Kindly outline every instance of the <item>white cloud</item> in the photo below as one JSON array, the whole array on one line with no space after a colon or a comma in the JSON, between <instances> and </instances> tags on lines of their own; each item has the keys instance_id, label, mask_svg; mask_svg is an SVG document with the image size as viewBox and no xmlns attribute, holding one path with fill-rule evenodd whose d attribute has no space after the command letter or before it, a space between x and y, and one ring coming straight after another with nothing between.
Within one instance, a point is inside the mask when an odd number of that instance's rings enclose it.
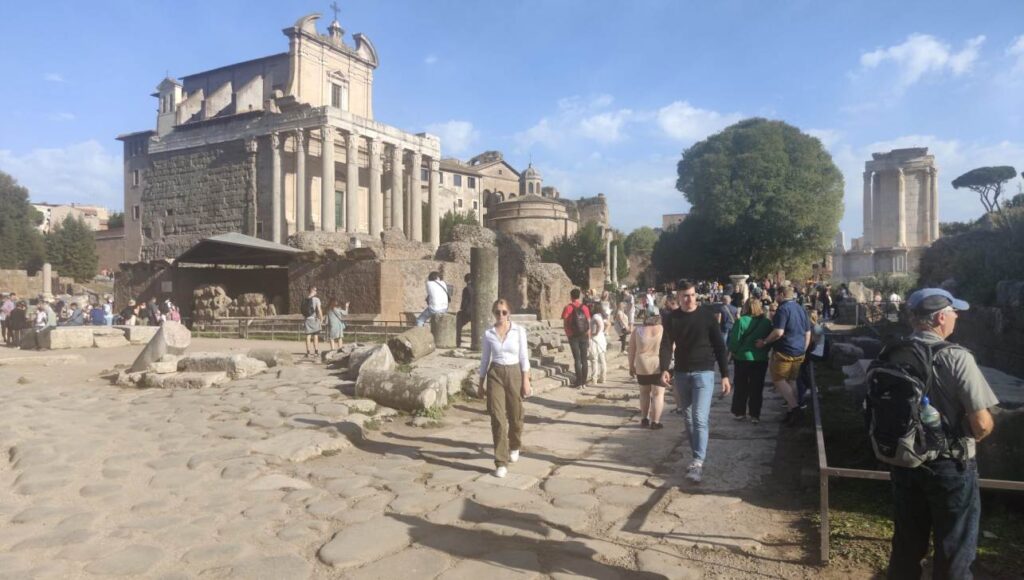
<instances>
[{"instance_id":1,"label":"white cloud","mask_svg":"<svg viewBox=\"0 0 1024 580\"><path fill-rule=\"evenodd\" d=\"M723 114L715 111L697 108L685 101L676 101L658 110L656 116L658 125L665 134L676 140L694 142L719 131L743 118L741 114L737 113Z\"/></svg>"},{"instance_id":2,"label":"white cloud","mask_svg":"<svg viewBox=\"0 0 1024 580\"><path fill-rule=\"evenodd\" d=\"M579 130L581 135L587 138L606 143L616 142L623 138L622 127L632 116L632 111L628 109L622 109L617 111L601 113L582 119L579 123Z\"/></svg>"},{"instance_id":3,"label":"white cloud","mask_svg":"<svg viewBox=\"0 0 1024 580\"><path fill-rule=\"evenodd\" d=\"M1006 55L1014 59L1013 72L1015 74L1024 74L1024 34L1016 38L1006 51Z\"/></svg>"},{"instance_id":4,"label":"white cloud","mask_svg":"<svg viewBox=\"0 0 1024 580\"><path fill-rule=\"evenodd\" d=\"M66 82L66 81L61 74L52 72L51 73L47 73L43 76L44 80L49 82L62 83Z\"/></svg>"},{"instance_id":5,"label":"white cloud","mask_svg":"<svg viewBox=\"0 0 1024 580\"><path fill-rule=\"evenodd\" d=\"M890 62L897 70L898 87L904 89L912 85L928 74L950 73L954 76L960 76L970 71L977 62L981 46L985 40L985 35L970 38L959 52L954 52L950 45L939 40L931 35L915 33L908 36L907 40L900 44L861 54L860 61L862 70L876 69Z\"/></svg>"},{"instance_id":6,"label":"white cloud","mask_svg":"<svg viewBox=\"0 0 1024 580\"><path fill-rule=\"evenodd\" d=\"M91 140L61 148L34 149L20 156L10 150L0 150L0 170L10 174L29 190L32 201L95 203L118 209L123 205L123 163L120 154L110 154L98 141Z\"/></svg>"},{"instance_id":7,"label":"white cloud","mask_svg":"<svg viewBox=\"0 0 1024 580\"><path fill-rule=\"evenodd\" d=\"M72 121L76 119L76 117L73 113L65 112L57 112L48 116L49 120L59 122Z\"/></svg>"},{"instance_id":8,"label":"white cloud","mask_svg":"<svg viewBox=\"0 0 1024 580\"><path fill-rule=\"evenodd\" d=\"M432 54L430 54L425 57L424 62L427 66L433 65L437 63L439 59L436 55Z\"/></svg>"},{"instance_id":9,"label":"white cloud","mask_svg":"<svg viewBox=\"0 0 1024 580\"><path fill-rule=\"evenodd\" d=\"M457 155L469 151L475 144L479 138L479 131L476 130L471 122L465 121L451 120L446 122L431 124L426 127L427 132L438 136L441 141L441 147L444 154L452 154Z\"/></svg>"}]
</instances>

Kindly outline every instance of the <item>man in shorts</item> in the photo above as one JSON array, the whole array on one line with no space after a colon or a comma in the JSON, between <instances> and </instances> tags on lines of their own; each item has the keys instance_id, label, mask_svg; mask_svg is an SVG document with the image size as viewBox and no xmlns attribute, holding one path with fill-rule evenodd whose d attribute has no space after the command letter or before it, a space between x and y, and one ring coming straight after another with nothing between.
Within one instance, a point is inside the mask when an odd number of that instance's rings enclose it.
<instances>
[{"instance_id":1,"label":"man in shorts","mask_svg":"<svg viewBox=\"0 0 1024 580\"><path fill-rule=\"evenodd\" d=\"M317 295L317 287L309 287L308 296L303 301L301 305L301 312L304 318L304 327L306 350L306 354L307 358L316 358L319 354L318 346L319 342L319 335L321 331L321 322L323 318L323 312L320 299Z\"/></svg>"},{"instance_id":2,"label":"man in shorts","mask_svg":"<svg viewBox=\"0 0 1024 580\"><path fill-rule=\"evenodd\" d=\"M795 426L799 424L803 412L798 403L796 383L811 337L811 324L805 309L795 300L796 292L792 286L785 286L779 294L782 301L773 318L773 330L765 339L756 341L754 346L761 348L770 345L773 350L769 364L769 372L774 385L787 404L789 409L784 422L788 425Z\"/></svg>"}]
</instances>

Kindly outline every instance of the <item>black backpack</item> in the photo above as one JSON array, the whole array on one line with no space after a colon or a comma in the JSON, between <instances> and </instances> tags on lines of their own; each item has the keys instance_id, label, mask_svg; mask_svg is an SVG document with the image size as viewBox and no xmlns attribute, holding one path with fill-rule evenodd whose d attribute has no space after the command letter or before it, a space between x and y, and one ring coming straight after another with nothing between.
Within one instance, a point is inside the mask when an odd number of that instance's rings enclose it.
<instances>
[{"instance_id":1,"label":"black backpack","mask_svg":"<svg viewBox=\"0 0 1024 580\"><path fill-rule=\"evenodd\" d=\"M590 329L590 322L582 305L578 306L574 306L572 311L570 314L570 329L571 327L573 337L587 336Z\"/></svg>"},{"instance_id":2,"label":"black backpack","mask_svg":"<svg viewBox=\"0 0 1024 580\"><path fill-rule=\"evenodd\" d=\"M315 311L313 307L313 301L311 297L305 297L300 306L300 311L304 318L308 318L314 315Z\"/></svg>"},{"instance_id":3,"label":"black backpack","mask_svg":"<svg viewBox=\"0 0 1024 580\"><path fill-rule=\"evenodd\" d=\"M869 436L876 458L882 462L901 467L913 468L944 455L956 457L954 431L949 422L949 418L943 415L941 432L926 428L921 421L922 401L935 384L934 356L955 344L949 342L927 343L921 340L907 337L887 345L869 367L867 373L867 389L864 407Z\"/></svg>"}]
</instances>

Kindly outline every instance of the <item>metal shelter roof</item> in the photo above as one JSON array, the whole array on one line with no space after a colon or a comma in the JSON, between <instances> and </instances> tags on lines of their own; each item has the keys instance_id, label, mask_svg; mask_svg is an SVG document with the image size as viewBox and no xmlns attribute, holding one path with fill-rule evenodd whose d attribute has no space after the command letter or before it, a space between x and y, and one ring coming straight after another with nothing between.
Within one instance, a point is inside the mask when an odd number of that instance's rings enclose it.
<instances>
[{"instance_id":1,"label":"metal shelter roof","mask_svg":"<svg viewBox=\"0 0 1024 580\"><path fill-rule=\"evenodd\" d=\"M303 253L303 251L292 247L238 233L228 233L202 239L175 259L177 263L185 263L219 265L265 266L286 266L295 256Z\"/></svg>"}]
</instances>

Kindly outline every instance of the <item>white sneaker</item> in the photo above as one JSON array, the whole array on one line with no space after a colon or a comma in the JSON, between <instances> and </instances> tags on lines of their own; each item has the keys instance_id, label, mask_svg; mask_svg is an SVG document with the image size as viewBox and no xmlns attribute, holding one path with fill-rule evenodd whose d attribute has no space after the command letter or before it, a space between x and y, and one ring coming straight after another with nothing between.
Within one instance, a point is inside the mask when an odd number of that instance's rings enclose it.
<instances>
[{"instance_id":1,"label":"white sneaker","mask_svg":"<svg viewBox=\"0 0 1024 580\"><path fill-rule=\"evenodd\" d=\"M508 470L506 466L502 466L497 468L493 473L494 476L498 478L503 478L507 476Z\"/></svg>"},{"instance_id":2,"label":"white sneaker","mask_svg":"<svg viewBox=\"0 0 1024 580\"><path fill-rule=\"evenodd\" d=\"M700 483L702 479L702 464L698 463L692 469L688 469L688 472L685 478L694 483Z\"/></svg>"},{"instance_id":3,"label":"white sneaker","mask_svg":"<svg viewBox=\"0 0 1024 580\"><path fill-rule=\"evenodd\" d=\"M518 450L512 450L514 451L510 451L510 462L512 463L516 463L519 459L520 455L520 451Z\"/></svg>"},{"instance_id":4,"label":"white sneaker","mask_svg":"<svg viewBox=\"0 0 1024 580\"><path fill-rule=\"evenodd\" d=\"M702 461L694 459L689 464L686 469L688 473L693 471L696 469L702 468Z\"/></svg>"}]
</instances>

